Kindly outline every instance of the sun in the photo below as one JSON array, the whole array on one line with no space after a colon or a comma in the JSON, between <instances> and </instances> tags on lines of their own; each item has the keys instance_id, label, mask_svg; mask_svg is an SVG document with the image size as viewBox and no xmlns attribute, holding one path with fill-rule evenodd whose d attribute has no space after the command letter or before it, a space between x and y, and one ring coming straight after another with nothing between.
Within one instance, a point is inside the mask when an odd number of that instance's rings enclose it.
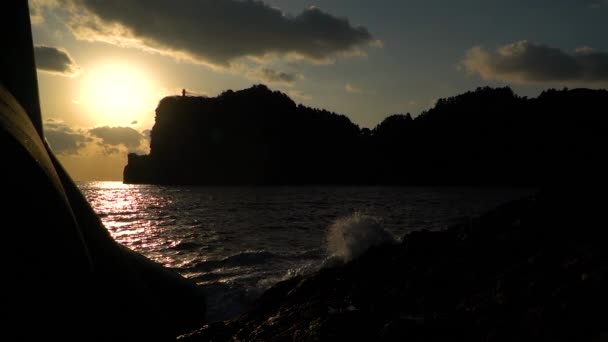
<instances>
[{"instance_id":1,"label":"sun","mask_svg":"<svg viewBox=\"0 0 608 342\"><path fill-rule=\"evenodd\" d=\"M135 119L142 114L148 112L154 107L155 99L154 83L145 71L137 66L126 63L113 62L101 64L87 72L82 91L80 102L103 121L118 124Z\"/></svg>"}]
</instances>

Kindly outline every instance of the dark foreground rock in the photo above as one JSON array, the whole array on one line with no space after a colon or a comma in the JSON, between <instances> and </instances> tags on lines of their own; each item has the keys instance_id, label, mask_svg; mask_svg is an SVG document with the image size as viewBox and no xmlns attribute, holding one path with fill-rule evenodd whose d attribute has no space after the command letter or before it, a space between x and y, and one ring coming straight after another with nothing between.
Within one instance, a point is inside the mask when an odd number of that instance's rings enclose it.
<instances>
[{"instance_id":1,"label":"dark foreground rock","mask_svg":"<svg viewBox=\"0 0 608 342\"><path fill-rule=\"evenodd\" d=\"M49 340L72 341L91 341L168 340L201 324L205 314L205 297L195 283L164 267L118 244L111 236L82 194L37 133L34 126L12 95L0 86L0 153L2 160L0 175L2 182L2 245L0 257L3 261L2 304L3 320L0 325L2 341L34 341Z\"/></svg>"},{"instance_id":2,"label":"dark foreground rock","mask_svg":"<svg viewBox=\"0 0 608 342\"><path fill-rule=\"evenodd\" d=\"M311 276L295 278L278 284L262 296L251 311L233 320L208 325L197 331L181 337L180 341L316 341L364 340L372 341L605 341L608 335L608 297L605 288L608 272L606 245L606 221L602 213L602 201L597 201L587 192L561 190L557 192L545 191L535 197L508 204L469 223L440 232L423 231L410 234L398 245L375 248L350 263L321 271Z\"/></svg>"},{"instance_id":3,"label":"dark foreground rock","mask_svg":"<svg viewBox=\"0 0 608 342\"><path fill-rule=\"evenodd\" d=\"M146 341L173 340L176 336L202 324L205 313L205 297L195 283L164 267L120 245L114 240L46 143L42 128L28 5L26 0L3 2L0 14L0 39L8 48L0 54L0 173L1 205L0 214L2 278L0 341Z\"/></svg>"}]
</instances>

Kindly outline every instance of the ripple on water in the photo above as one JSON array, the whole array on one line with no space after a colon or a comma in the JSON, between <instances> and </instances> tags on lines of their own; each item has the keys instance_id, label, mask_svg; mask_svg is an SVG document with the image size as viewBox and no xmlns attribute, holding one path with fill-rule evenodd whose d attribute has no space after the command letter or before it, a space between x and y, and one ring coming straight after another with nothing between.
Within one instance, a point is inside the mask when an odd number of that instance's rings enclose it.
<instances>
[{"instance_id":1,"label":"ripple on water","mask_svg":"<svg viewBox=\"0 0 608 342\"><path fill-rule=\"evenodd\" d=\"M113 237L120 243L198 282L209 295L209 320L227 318L241 310L265 288L282 279L318 267L327 256L325 246L327 229L337 219L359 211L382 217L384 227L397 236L403 236L406 232L424 227L433 229L474 216L503 202L529 194L532 190L442 188L318 187L311 188L299 187L240 188L236 187L174 187L146 185L126 185L119 182L83 182L78 185Z\"/></svg>"}]
</instances>

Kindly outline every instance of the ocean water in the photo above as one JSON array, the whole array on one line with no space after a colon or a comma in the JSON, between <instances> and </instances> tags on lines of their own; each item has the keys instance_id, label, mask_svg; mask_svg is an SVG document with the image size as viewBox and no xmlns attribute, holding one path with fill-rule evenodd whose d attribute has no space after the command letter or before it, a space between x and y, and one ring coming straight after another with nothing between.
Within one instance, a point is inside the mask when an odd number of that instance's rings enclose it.
<instances>
[{"instance_id":1,"label":"ocean water","mask_svg":"<svg viewBox=\"0 0 608 342\"><path fill-rule=\"evenodd\" d=\"M241 312L266 289L275 283L299 273L311 272L320 267L329 260L339 259L348 260L358 255L370 245L400 239L409 232L422 229L444 229L450 225L468 220L502 203L528 195L534 191L524 189L388 187L178 187L147 185L126 185L119 182L80 182L79 187L114 238L120 243L197 282L208 295L208 320L228 319Z\"/></svg>"}]
</instances>

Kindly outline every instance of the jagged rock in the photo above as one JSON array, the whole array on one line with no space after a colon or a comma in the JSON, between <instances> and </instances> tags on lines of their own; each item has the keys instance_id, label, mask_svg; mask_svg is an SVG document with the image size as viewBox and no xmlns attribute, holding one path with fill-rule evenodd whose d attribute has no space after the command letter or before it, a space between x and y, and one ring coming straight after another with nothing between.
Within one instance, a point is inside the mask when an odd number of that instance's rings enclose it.
<instances>
[{"instance_id":1,"label":"jagged rock","mask_svg":"<svg viewBox=\"0 0 608 342\"><path fill-rule=\"evenodd\" d=\"M608 302L608 296L603 288L608 278L606 245L608 234L604 228L606 221L593 198L579 188L561 193L544 191L538 195L505 205L480 217L469 224L456 226L441 232L418 232L407 235L401 244L373 248L352 262L321 271L310 276L294 278L278 284L261 297L252 310L233 320L207 327L188 336L183 336L182 341L227 341L233 339L247 341L377 340L384 341L594 341L607 333L608 317L602 313Z\"/></svg>"}]
</instances>

